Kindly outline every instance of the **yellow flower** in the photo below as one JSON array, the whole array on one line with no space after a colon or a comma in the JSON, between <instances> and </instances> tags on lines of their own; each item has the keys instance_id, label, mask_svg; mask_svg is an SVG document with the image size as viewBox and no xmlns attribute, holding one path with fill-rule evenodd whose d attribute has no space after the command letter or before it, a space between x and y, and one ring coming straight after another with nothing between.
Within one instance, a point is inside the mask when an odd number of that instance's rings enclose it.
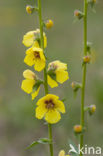
<instances>
[{"instance_id":1,"label":"yellow flower","mask_svg":"<svg viewBox=\"0 0 103 156\"><path fill-rule=\"evenodd\" d=\"M65 113L65 107L63 102L59 100L59 97L55 95L51 94L47 94L47 95L38 100L37 104L36 113L36 118L41 119L44 117L47 122L53 124L58 122L61 118L60 112L63 113Z\"/></svg>"},{"instance_id":2,"label":"yellow flower","mask_svg":"<svg viewBox=\"0 0 103 156\"><path fill-rule=\"evenodd\" d=\"M58 156L71 156L69 155L65 155L65 151L63 150L60 151Z\"/></svg>"},{"instance_id":3,"label":"yellow flower","mask_svg":"<svg viewBox=\"0 0 103 156\"><path fill-rule=\"evenodd\" d=\"M57 60L58 61L56 61L49 63L48 68L48 84L49 84L51 88L57 87L58 85L57 81L58 82L61 83L61 84L65 82L65 81L69 79L69 75L67 71L67 64L61 62Z\"/></svg>"},{"instance_id":4,"label":"yellow flower","mask_svg":"<svg viewBox=\"0 0 103 156\"><path fill-rule=\"evenodd\" d=\"M24 35L22 43L27 47L29 47L33 45L33 43L34 45L36 41L36 46L38 47L39 46L40 48L40 30L38 29L34 31L30 31L28 32ZM47 38L45 34L46 33L43 33L44 39L44 48L48 47L47 46Z\"/></svg>"},{"instance_id":5,"label":"yellow flower","mask_svg":"<svg viewBox=\"0 0 103 156\"><path fill-rule=\"evenodd\" d=\"M48 20L48 22L47 20L45 24L47 29L49 29L53 27L53 21L52 20Z\"/></svg>"},{"instance_id":6,"label":"yellow flower","mask_svg":"<svg viewBox=\"0 0 103 156\"><path fill-rule=\"evenodd\" d=\"M35 76L35 72L34 74L31 70L28 69L23 72L23 77L26 79L22 81L21 89L26 92L26 93L31 94L32 98L33 101L35 98L38 94L40 89L40 85L37 85L38 79L36 75ZM36 87L34 91L33 88L35 87Z\"/></svg>"},{"instance_id":7,"label":"yellow flower","mask_svg":"<svg viewBox=\"0 0 103 156\"><path fill-rule=\"evenodd\" d=\"M40 71L44 69L45 68L45 64L46 60L45 62L45 57L42 49L40 48L34 47L29 48L26 52L26 55L24 59L24 61L27 65L32 66L33 64L36 71Z\"/></svg>"}]
</instances>

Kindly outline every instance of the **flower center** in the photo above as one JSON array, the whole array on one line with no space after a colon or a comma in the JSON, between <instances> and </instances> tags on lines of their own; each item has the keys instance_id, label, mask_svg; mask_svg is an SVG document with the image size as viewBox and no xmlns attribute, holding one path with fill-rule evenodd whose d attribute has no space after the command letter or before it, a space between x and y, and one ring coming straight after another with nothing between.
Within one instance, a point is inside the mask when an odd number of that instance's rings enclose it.
<instances>
[{"instance_id":1,"label":"flower center","mask_svg":"<svg viewBox=\"0 0 103 156\"><path fill-rule=\"evenodd\" d=\"M38 51L35 51L34 54L36 58L40 58L40 55Z\"/></svg>"},{"instance_id":2,"label":"flower center","mask_svg":"<svg viewBox=\"0 0 103 156\"><path fill-rule=\"evenodd\" d=\"M46 107L48 109L53 109L55 105L56 104L54 104L52 99L48 100L45 101Z\"/></svg>"},{"instance_id":3,"label":"flower center","mask_svg":"<svg viewBox=\"0 0 103 156\"><path fill-rule=\"evenodd\" d=\"M49 69L51 70L55 70L59 67L55 64L53 63L51 64Z\"/></svg>"}]
</instances>

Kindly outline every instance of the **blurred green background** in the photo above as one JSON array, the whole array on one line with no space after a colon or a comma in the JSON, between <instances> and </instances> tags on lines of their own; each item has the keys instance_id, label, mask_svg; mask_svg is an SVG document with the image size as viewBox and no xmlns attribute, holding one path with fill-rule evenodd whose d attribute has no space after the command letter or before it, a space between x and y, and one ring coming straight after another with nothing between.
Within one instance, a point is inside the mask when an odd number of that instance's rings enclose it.
<instances>
[{"instance_id":1,"label":"blurred green background","mask_svg":"<svg viewBox=\"0 0 103 156\"><path fill-rule=\"evenodd\" d=\"M29 15L25 12L25 8L26 4L34 4L37 0L14 0L0 0L0 156L48 156L48 146L44 145L43 146L39 145L30 150L25 151L25 147L35 140L41 137L47 137L47 125L44 124L44 121L38 121L35 117L35 104L38 98L42 95L44 95L43 88L41 91L41 95L34 101L31 100L31 97L26 94L22 91L20 87L22 79L22 72L29 67L23 63L26 48L22 44L22 38L25 33L38 27L38 19L37 14ZM57 156L60 149L64 148L67 152L69 148L68 140L70 139L77 143L77 140L73 133L73 127L75 124L79 124L80 116L80 92L75 100L70 85L73 80L81 82L82 72L82 66L81 68L83 45L83 25L82 21L75 22L73 13L75 9L83 9L83 0L42 0L43 11L43 15L44 19L53 19L54 23L54 26L51 30L47 31L48 41L48 46L47 50L49 61L52 61L58 59L64 62L68 63L68 68L70 76L70 80L63 85L55 89L52 89L51 92L57 94L61 99L66 98L65 104L66 106L66 114L62 116L62 120L57 124L53 126L54 146L55 154L53 155ZM87 132L86 130L85 144L92 146L103 146L103 0L98 0L98 4L96 6L96 13L93 13L89 7L88 14L88 41L93 42L92 50L93 52L93 59L92 64L88 65L87 83L86 92L86 105L92 104L96 104L97 110L94 116L90 117L86 114L86 124Z\"/></svg>"}]
</instances>

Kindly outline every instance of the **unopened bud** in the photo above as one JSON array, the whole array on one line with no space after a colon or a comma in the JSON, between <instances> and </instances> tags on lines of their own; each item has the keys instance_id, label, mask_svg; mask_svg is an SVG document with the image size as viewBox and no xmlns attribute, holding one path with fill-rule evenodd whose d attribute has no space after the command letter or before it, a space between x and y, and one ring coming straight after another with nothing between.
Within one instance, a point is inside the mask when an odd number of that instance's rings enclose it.
<instances>
[{"instance_id":1,"label":"unopened bud","mask_svg":"<svg viewBox=\"0 0 103 156\"><path fill-rule=\"evenodd\" d=\"M88 2L91 6L93 8L97 1L98 0L88 0Z\"/></svg>"},{"instance_id":2,"label":"unopened bud","mask_svg":"<svg viewBox=\"0 0 103 156\"><path fill-rule=\"evenodd\" d=\"M45 23L46 28L48 29L52 28L54 24L52 20L47 20Z\"/></svg>"},{"instance_id":3,"label":"unopened bud","mask_svg":"<svg viewBox=\"0 0 103 156\"><path fill-rule=\"evenodd\" d=\"M83 62L86 63L90 63L91 57L89 56L84 56L83 58Z\"/></svg>"},{"instance_id":4,"label":"unopened bud","mask_svg":"<svg viewBox=\"0 0 103 156\"><path fill-rule=\"evenodd\" d=\"M79 83L77 82L73 82L72 81L71 86L74 92L79 91L77 90L83 86Z\"/></svg>"},{"instance_id":5,"label":"unopened bud","mask_svg":"<svg viewBox=\"0 0 103 156\"><path fill-rule=\"evenodd\" d=\"M91 42L87 42L87 51L90 55L91 52L91 48L92 44Z\"/></svg>"},{"instance_id":6,"label":"unopened bud","mask_svg":"<svg viewBox=\"0 0 103 156\"><path fill-rule=\"evenodd\" d=\"M29 5L26 6L26 11L28 14L32 14L34 10L34 7Z\"/></svg>"},{"instance_id":7,"label":"unopened bud","mask_svg":"<svg viewBox=\"0 0 103 156\"><path fill-rule=\"evenodd\" d=\"M96 110L96 106L95 105L91 105L89 109L89 114L92 115L94 114Z\"/></svg>"},{"instance_id":8,"label":"unopened bud","mask_svg":"<svg viewBox=\"0 0 103 156\"><path fill-rule=\"evenodd\" d=\"M96 0L88 0L89 3L96 3L98 1Z\"/></svg>"},{"instance_id":9,"label":"unopened bud","mask_svg":"<svg viewBox=\"0 0 103 156\"><path fill-rule=\"evenodd\" d=\"M75 10L74 12L74 16L78 18L79 19L83 18L84 14L80 11L79 10Z\"/></svg>"},{"instance_id":10,"label":"unopened bud","mask_svg":"<svg viewBox=\"0 0 103 156\"><path fill-rule=\"evenodd\" d=\"M78 134L82 132L82 126L80 125L75 125L74 127L74 131L77 135Z\"/></svg>"}]
</instances>

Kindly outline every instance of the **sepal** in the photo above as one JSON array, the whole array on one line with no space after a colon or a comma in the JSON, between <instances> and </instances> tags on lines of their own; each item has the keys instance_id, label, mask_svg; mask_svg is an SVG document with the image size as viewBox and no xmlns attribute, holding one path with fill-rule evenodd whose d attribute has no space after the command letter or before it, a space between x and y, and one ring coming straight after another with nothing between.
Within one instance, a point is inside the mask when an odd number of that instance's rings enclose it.
<instances>
[{"instance_id":1,"label":"sepal","mask_svg":"<svg viewBox=\"0 0 103 156\"><path fill-rule=\"evenodd\" d=\"M49 69L51 70L48 70L47 74L54 80L56 81L56 74L55 74L53 69Z\"/></svg>"},{"instance_id":2,"label":"sepal","mask_svg":"<svg viewBox=\"0 0 103 156\"><path fill-rule=\"evenodd\" d=\"M39 79L35 82L37 83L33 86L33 92L34 92L39 88L42 83L43 85L43 81Z\"/></svg>"}]
</instances>

